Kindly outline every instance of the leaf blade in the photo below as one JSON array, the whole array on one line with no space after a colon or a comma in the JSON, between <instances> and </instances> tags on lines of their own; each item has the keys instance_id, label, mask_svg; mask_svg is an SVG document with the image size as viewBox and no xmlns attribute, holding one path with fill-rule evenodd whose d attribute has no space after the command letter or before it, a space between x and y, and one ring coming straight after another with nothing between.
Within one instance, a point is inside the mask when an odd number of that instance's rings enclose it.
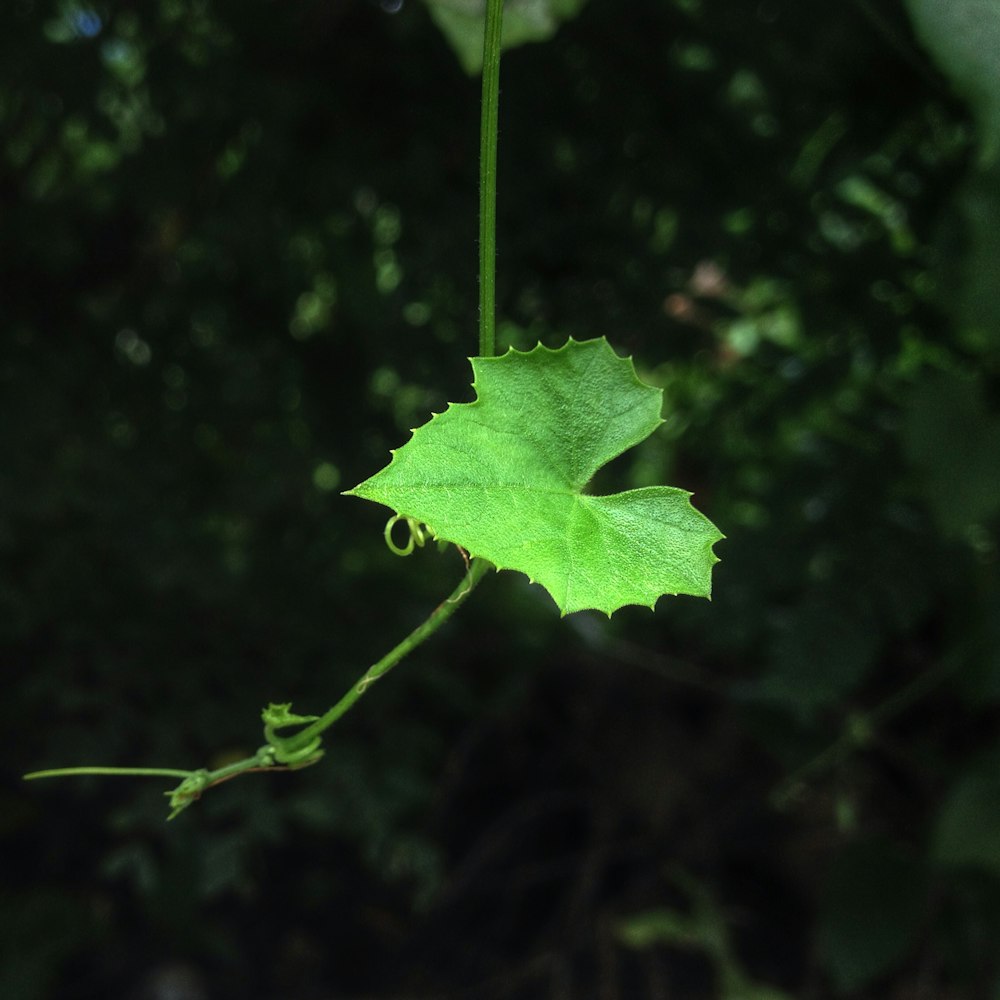
<instances>
[{"instance_id":1,"label":"leaf blade","mask_svg":"<svg viewBox=\"0 0 1000 1000\"><path fill-rule=\"evenodd\" d=\"M648 436L661 422L662 392L640 381L630 360L619 358L602 337L552 350L539 345L529 353L510 351L501 357L472 359L477 397L472 403L453 404L415 431L410 441L394 451L389 465L347 493L384 504L399 514L423 522L439 538L453 542L502 569L518 570L546 588L563 614L591 608L609 614L630 603L653 607L660 596L681 593L710 597L712 567L717 559L711 547L724 536L691 505L688 491L659 485L602 497L581 492L598 468Z\"/></svg>"}]
</instances>

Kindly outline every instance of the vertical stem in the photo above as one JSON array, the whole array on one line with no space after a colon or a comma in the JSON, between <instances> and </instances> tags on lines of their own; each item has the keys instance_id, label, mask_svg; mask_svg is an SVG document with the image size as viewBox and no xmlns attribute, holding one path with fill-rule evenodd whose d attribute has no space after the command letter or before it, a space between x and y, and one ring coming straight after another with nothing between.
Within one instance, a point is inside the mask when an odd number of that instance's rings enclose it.
<instances>
[{"instance_id":1,"label":"vertical stem","mask_svg":"<svg viewBox=\"0 0 1000 1000\"><path fill-rule=\"evenodd\" d=\"M503 0L487 0L482 81L480 150L480 185L479 276L480 303L479 316L479 352L482 357L496 354L495 335L495 276L496 230L497 152L500 50Z\"/></svg>"}]
</instances>

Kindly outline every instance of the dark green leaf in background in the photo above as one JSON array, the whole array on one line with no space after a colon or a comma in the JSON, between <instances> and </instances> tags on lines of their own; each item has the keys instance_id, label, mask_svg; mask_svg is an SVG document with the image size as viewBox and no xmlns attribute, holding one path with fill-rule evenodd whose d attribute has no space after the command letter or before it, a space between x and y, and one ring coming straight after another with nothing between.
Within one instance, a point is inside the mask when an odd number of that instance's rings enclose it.
<instances>
[{"instance_id":1,"label":"dark green leaf in background","mask_svg":"<svg viewBox=\"0 0 1000 1000\"><path fill-rule=\"evenodd\" d=\"M948 303L962 328L967 344L982 351L996 350L1000 342L1000 308L996 291L1000 278L1000 170L997 160L1000 153L1000 4L994 0L906 0L916 32L958 94L968 102L978 124L979 170L973 172L957 195L955 207L964 224L968 253L957 266L961 274L956 295Z\"/></svg>"},{"instance_id":2,"label":"dark green leaf in background","mask_svg":"<svg viewBox=\"0 0 1000 1000\"><path fill-rule=\"evenodd\" d=\"M828 876L819 928L819 941L825 966L841 993L848 994L866 985L901 961L912 946L924 915L926 883L920 863L903 853L896 845L880 841L867 841L850 846L836 859Z\"/></svg>"},{"instance_id":3,"label":"dark green leaf in background","mask_svg":"<svg viewBox=\"0 0 1000 1000\"><path fill-rule=\"evenodd\" d=\"M953 536L975 533L1000 511L1000 415L992 411L981 379L950 374L930 376L916 386L908 400L903 436L906 453L918 473L925 500L943 530Z\"/></svg>"},{"instance_id":4,"label":"dark green leaf in background","mask_svg":"<svg viewBox=\"0 0 1000 1000\"><path fill-rule=\"evenodd\" d=\"M1000 754L994 753L986 759L970 767L957 781L947 795L938 815L932 850L933 857L940 864L952 867L968 867L1000 877Z\"/></svg>"},{"instance_id":5,"label":"dark green leaf in background","mask_svg":"<svg viewBox=\"0 0 1000 1000\"><path fill-rule=\"evenodd\" d=\"M970 103L977 117L980 130L981 157L984 164L991 163L1000 152L1000 5L994 0L906 0L919 38L933 55L958 92Z\"/></svg>"}]
</instances>

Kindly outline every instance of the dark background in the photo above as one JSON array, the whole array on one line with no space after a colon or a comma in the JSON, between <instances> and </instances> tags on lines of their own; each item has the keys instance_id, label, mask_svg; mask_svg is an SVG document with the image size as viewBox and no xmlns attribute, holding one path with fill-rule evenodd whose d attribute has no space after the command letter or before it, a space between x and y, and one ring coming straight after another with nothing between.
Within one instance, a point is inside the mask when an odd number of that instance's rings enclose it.
<instances>
[{"instance_id":1,"label":"dark background","mask_svg":"<svg viewBox=\"0 0 1000 1000\"><path fill-rule=\"evenodd\" d=\"M467 356L476 352L478 79L466 76L420 2L394 12L364 0L152 0L142 3L7 0L0 15L0 658L4 682L0 995L18 1000L328 1000L332 998L992 999L1000 995L1000 671L998 302L983 270L981 219L997 212L1000 184L977 160L974 122L915 38L902 4L721 0L593 0L550 41L504 55L501 106L498 311L502 347L604 335L665 393L667 425L601 476L605 490L662 482L683 486L725 533L711 602L663 598L656 609L560 618L546 594L512 572L487 580L458 616L328 734L324 762L298 774L251 775L219 788L167 826L164 782L97 778L23 785L19 774L38 767L94 763L195 768L251 753L261 742L259 710L272 700L319 712L450 592L463 570L455 551L395 559L380 539L386 511L338 494L375 471L431 411L470 396Z\"/></svg>"}]
</instances>

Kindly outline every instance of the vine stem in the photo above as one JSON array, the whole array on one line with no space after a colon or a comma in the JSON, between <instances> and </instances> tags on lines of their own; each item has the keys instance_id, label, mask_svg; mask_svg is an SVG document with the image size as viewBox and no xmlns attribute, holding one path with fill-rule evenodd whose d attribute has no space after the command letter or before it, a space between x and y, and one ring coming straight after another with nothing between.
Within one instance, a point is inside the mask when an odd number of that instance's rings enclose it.
<instances>
[{"instance_id":1,"label":"vine stem","mask_svg":"<svg viewBox=\"0 0 1000 1000\"><path fill-rule=\"evenodd\" d=\"M80 766L39 770L24 775L24 780L95 775L114 776L167 777L181 779L180 784L167 793L171 808L169 819L173 818L195 801L208 789L246 773L265 771L298 770L317 762L323 754L320 744L320 735L349 710L374 682L382 677L410 652L434 634L465 601L491 566L487 560L473 559L463 579L448 598L398 644L365 672L339 701L320 717L311 717L308 725L288 737L278 736L277 729L297 723L301 717L289 715L288 706L273 706L264 712L266 721L276 709L280 716L265 724L265 733L269 741L252 756L229 763L219 768L187 770L167 768Z\"/></svg>"},{"instance_id":2,"label":"vine stem","mask_svg":"<svg viewBox=\"0 0 1000 1000\"><path fill-rule=\"evenodd\" d=\"M72 767L58 768L34 771L23 775L23 780L33 780L46 778L70 776L130 776L186 778L192 773L188 770L161 768L132 767L94 766L74 766Z\"/></svg>"},{"instance_id":3,"label":"vine stem","mask_svg":"<svg viewBox=\"0 0 1000 1000\"><path fill-rule=\"evenodd\" d=\"M164 768L84 766L40 770L24 775L25 780L88 775L166 777L182 779L179 785L168 793L172 820L206 790L245 773L270 770L297 770L317 762L322 756L321 735L338 720L362 697L372 684L390 671L398 662L437 631L463 603L492 565L478 557L468 564L466 575L456 589L416 628L358 679L341 699L320 717L291 716L289 705L271 706L264 713L266 743L253 755L216 769L187 770ZM500 48L503 0L487 0L483 66L480 147L479 236L480 291L479 354L483 356L495 356L495 286L497 163ZM288 737L278 735L278 730L295 724L304 726Z\"/></svg>"},{"instance_id":4,"label":"vine stem","mask_svg":"<svg viewBox=\"0 0 1000 1000\"><path fill-rule=\"evenodd\" d=\"M771 801L779 810L787 808L802 791L808 781L844 762L854 752L871 744L880 728L936 690L952 673L955 664L945 661L912 679L906 685L869 711L850 713L839 736L822 751L786 776L771 792Z\"/></svg>"},{"instance_id":5,"label":"vine stem","mask_svg":"<svg viewBox=\"0 0 1000 1000\"><path fill-rule=\"evenodd\" d=\"M480 132L479 271L480 306L479 311L479 354L484 357L496 355L495 319L496 214L499 77L503 0L487 0L482 79L481 122Z\"/></svg>"},{"instance_id":6,"label":"vine stem","mask_svg":"<svg viewBox=\"0 0 1000 1000\"><path fill-rule=\"evenodd\" d=\"M437 631L454 613L468 597L492 565L483 559L474 559L462 581L449 597L432 612L430 616L384 656L367 670L339 701L320 717L292 736L280 739L280 747L284 753L300 753L314 743L320 735L346 713L373 684L387 674L398 662Z\"/></svg>"}]
</instances>

